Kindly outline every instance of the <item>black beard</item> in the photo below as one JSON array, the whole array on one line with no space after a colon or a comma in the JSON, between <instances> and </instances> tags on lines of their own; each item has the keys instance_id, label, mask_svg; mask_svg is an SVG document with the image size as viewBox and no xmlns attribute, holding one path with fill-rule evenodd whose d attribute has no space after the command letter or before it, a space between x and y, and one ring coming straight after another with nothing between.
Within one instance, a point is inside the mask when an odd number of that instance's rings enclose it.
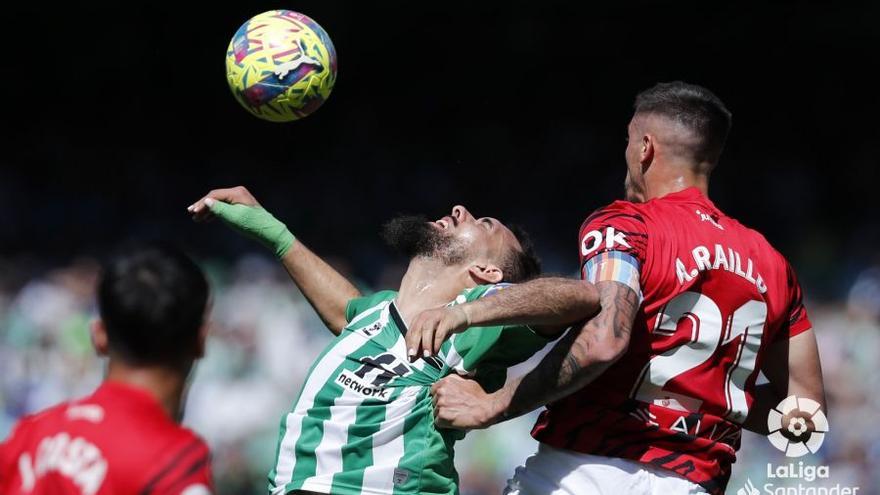
<instances>
[{"instance_id":1,"label":"black beard","mask_svg":"<svg viewBox=\"0 0 880 495\"><path fill-rule=\"evenodd\" d=\"M387 244L401 254L411 259L418 257L425 257L441 259L446 265L453 265L463 262L465 255L465 250L453 237L431 226L425 216L399 215L382 226L382 237Z\"/></svg>"}]
</instances>

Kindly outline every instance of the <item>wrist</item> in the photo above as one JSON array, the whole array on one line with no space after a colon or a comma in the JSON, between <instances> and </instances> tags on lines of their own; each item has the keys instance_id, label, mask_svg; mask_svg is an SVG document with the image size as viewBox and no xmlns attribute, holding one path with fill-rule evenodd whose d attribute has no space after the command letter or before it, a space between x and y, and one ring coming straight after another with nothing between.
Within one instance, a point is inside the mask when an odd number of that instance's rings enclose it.
<instances>
[{"instance_id":1,"label":"wrist","mask_svg":"<svg viewBox=\"0 0 880 495\"><path fill-rule=\"evenodd\" d=\"M242 233L255 239L273 251L278 258L282 258L293 245L295 238L285 224L259 205L231 204L221 201L205 201L211 212L235 229Z\"/></svg>"},{"instance_id":2,"label":"wrist","mask_svg":"<svg viewBox=\"0 0 880 495\"><path fill-rule=\"evenodd\" d=\"M463 329L469 328L473 322L473 316L471 310L472 305L469 303L464 303L466 304L452 306L462 315L463 321Z\"/></svg>"},{"instance_id":3,"label":"wrist","mask_svg":"<svg viewBox=\"0 0 880 495\"><path fill-rule=\"evenodd\" d=\"M296 239L294 235L284 225L284 228L274 243L273 248L276 256L280 259L284 257L290 250Z\"/></svg>"},{"instance_id":4,"label":"wrist","mask_svg":"<svg viewBox=\"0 0 880 495\"><path fill-rule=\"evenodd\" d=\"M508 411L508 402L504 387L495 392L489 394L489 400L485 402L489 405L486 415L483 419L483 423L486 427L505 421L510 418Z\"/></svg>"},{"instance_id":5,"label":"wrist","mask_svg":"<svg viewBox=\"0 0 880 495\"><path fill-rule=\"evenodd\" d=\"M245 229L248 230L267 247L272 250L278 259L281 259L290 249L294 243L295 237L285 224L269 212L261 207L257 206L245 224Z\"/></svg>"}]
</instances>

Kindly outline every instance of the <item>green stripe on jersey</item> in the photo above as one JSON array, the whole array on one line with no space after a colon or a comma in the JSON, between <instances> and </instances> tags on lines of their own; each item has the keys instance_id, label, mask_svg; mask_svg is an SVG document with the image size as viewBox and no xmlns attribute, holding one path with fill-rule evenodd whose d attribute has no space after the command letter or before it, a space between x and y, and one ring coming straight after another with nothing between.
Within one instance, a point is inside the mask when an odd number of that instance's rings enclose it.
<instances>
[{"instance_id":1,"label":"green stripe on jersey","mask_svg":"<svg viewBox=\"0 0 880 495\"><path fill-rule=\"evenodd\" d=\"M505 380L506 368L524 360L546 344L546 340L523 326L474 327L456 335L441 348L440 369L425 360L409 363L406 353L403 324L393 304L396 292L384 291L371 296L350 301L346 309L347 326L325 350L311 368L299 397L282 422L275 466L270 475L270 492L277 494L297 489L342 495L374 494L378 495L457 494L458 479L453 462L453 445L464 433L435 429L429 387L442 377L453 372L473 373L486 387L495 388ZM477 286L463 291L452 304L460 304L502 290L500 286Z\"/></svg>"}]
</instances>

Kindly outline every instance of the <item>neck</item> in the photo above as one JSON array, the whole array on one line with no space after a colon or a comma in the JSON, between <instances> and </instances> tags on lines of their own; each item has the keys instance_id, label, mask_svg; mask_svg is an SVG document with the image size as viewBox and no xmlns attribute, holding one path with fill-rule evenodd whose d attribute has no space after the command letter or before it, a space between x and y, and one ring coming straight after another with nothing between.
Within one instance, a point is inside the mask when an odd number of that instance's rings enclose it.
<instances>
[{"instance_id":1,"label":"neck","mask_svg":"<svg viewBox=\"0 0 880 495\"><path fill-rule=\"evenodd\" d=\"M188 373L162 366L133 366L111 357L106 380L120 382L146 391L156 399L168 415L178 422L182 413L181 404Z\"/></svg>"},{"instance_id":2,"label":"neck","mask_svg":"<svg viewBox=\"0 0 880 495\"><path fill-rule=\"evenodd\" d=\"M671 164L664 167L658 167L654 170L649 170L650 178L646 174L645 186L646 200L657 198L684 190L691 187L695 187L704 195L708 197L708 175L704 173L696 172L693 166L682 164Z\"/></svg>"},{"instance_id":3,"label":"neck","mask_svg":"<svg viewBox=\"0 0 880 495\"><path fill-rule=\"evenodd\" d=\"M424 310L441 307L454 299L462 290L461 278L466 275L454 267L447 266L438 260L420 257L412 260L402 279L396 302L398 309L405 320L409 321Z\"/></svg>"}]
</instances>

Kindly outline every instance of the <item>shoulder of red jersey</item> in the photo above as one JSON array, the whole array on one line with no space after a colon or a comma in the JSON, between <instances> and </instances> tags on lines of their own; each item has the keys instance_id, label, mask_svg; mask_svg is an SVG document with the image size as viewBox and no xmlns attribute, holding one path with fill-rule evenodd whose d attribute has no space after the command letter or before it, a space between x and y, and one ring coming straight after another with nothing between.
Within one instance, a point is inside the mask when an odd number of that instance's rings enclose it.
<instances>
[{"instance_id":1,"label":"shoulder of red jersey","mask_svg":"<svg viewBox=\"0 0 880 495\"><path fill-rule=\"evenodd\" d=\"M784 264L785 268L785 288L788 304L785 315L786 320L782 324L782 330L777 335L777 340L780 340L793 337L812 328L812 324L809 319L804 302L803 292L794 269L788 261L779 253L779 257Z\"/></svg>"},{"instance_id":2,"label":"shoulder of red jersey","mask_svg":"<svg viewBox=\"0 0 880 495\"><path fill-rule=\"evenodd\" d=\"M71 404L75 403L75 401L65 401L46 408L42 410L25 415L19 418L19 424L27 424L36 423L46 418L62 414L68 409Z\"/></svg>"},{"instance_id":3,"label":"shoulder of red jersey","mask_svg":"<svg viewBox=\"0 0 880 495\"><path fill-rule=\"evenodd\" d=\"M66 409L69 403L65 402L34 413L25 415L18 419L12 428L7 438L0 443L0 492L4 492L4 483L11 481L3 478L19 468L19 457L28 447L35 433L39 433L38 428L46 419L55 417Z\"/></svg>"},{"instance_id":4,"label":"shoulder of red jersey","mask_svg":"<svg viewBox=\"0 0 880 495\"><path fill-rule=\"evenodd\" d=\"M28 430L38 425L47 418L51 418L64 413L70 405L70 402L63 402L34 413L27 414L19 418L13 427L6 441L5 445L11 445L12 441L24 434L27 434Z\"/></svg>"},{"instance_id":5,"label":"shoulder of red jersey","mask_svg":"<svg viewBox=\"0 0 880 495\"><path fill-rule=\"evenodd\" d=\"M642 206L626 201L616 201L609 205L599 209L586 218L580 229L580 250L582 262L591 255L612 249L631 252L637 257L643 259L647 238L647 228Z\"/></svg>"},{"instance_id":6,"label":"shoulder of red jersey","mask_svg":"<svg viewBox=\"0 0 880 495\"><path fill-rule=\"evenodd\" d=\"M212 484L210 452L205 442L191 430L180 427L179 432L164 451L164 455L159 458L152 464L153 468L150 475L146 477L146 482L138 495L209 495L212 491Z\"/></svg>"},{"instance_id":7,"label":"shoulder of red jersey","mask_svg":"<svg viewBox=\"0 0 880 495\"><path fill-rule=\"evenodd\" d=\"M728 221L735 222L738 227L747 231L756 238L756 239L768 253L772 254L774 262L778 271L777 283L784 294L787 301L785 320L782 324L782 330L777 335L777 340L790 338L812 328L804 303L804 295L794 268L785 256L760 232L734 219L728 217Z\"/></svg>"},{"instance_id":8,"label":"shoulder of red jersey","mask_svg":"<svg viewBox=\"0 0 880 495\"><path fill-rule=\"evenodd\" d=\"M581 225L581 232L589 225L598 221L612 219L618 215L635 215L641 218L643 212L644 204L621 200L617 200L607 205L597 209L587 217Z\"/></svg>"},{"instance_id":9,"label":"shoulder of red jersey","mask_svg":"<svg viewBox=\"0 0 880 495\"><path fill-rule=\"evenodd\" d=\"M648 236L648 232L642 205L624 201L615 201L608 206L598 209L581 224L579 239L579 253L582 278L593 283L604 281L617 281L629 286L638 293L640 268L645 264Z\"/></svg>"}]
</instances>

